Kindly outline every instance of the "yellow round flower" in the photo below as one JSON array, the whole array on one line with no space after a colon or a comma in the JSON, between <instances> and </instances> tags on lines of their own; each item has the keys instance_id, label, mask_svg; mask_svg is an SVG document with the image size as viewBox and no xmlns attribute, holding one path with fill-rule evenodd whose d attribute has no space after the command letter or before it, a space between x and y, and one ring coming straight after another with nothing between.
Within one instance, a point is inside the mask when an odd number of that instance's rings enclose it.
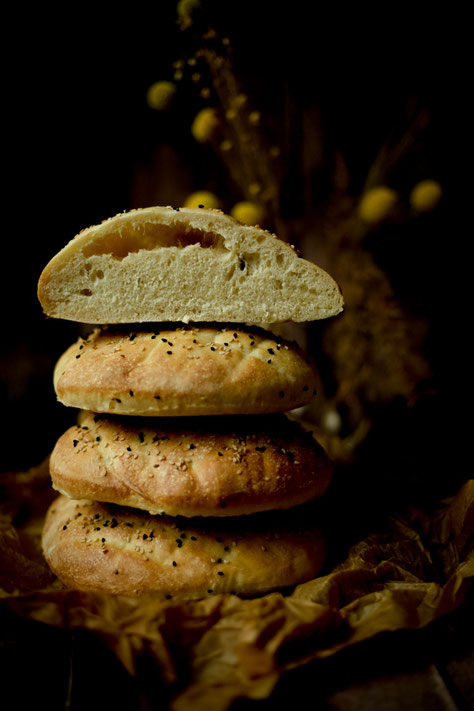
<instances>
[{"instance_id":1,"label":"yellow round flower","mask_svg":"<svg viewBox=\"0 0 474 711\"><path fill-rule=\"evenodd\" d=\"M213 193L209 191L197 191L192 193L188 196L184 202L184 207L194 207L194 208L202 206L211 209L215 209L220 207L220 203L218 197Z\"/></svg>"},{"instance_id":2,"label":"yellow round flower","mask_svg":"<svg viewBox=\"0 0 474 711\"><path fill-rule=\"evenodd\" d=\"M148 106L156 110L163 110L168 108L176 91L176 87L175 84L169 81L158 81L150 86L147 92L146 98Z\"/></svg>"},{"instance_id":3,"label":"yellow round flower","mask_svg":"<svg viewBox=\"0 0 474 711\"><path fill-rule=\"evenodd\" d=\"M215 109L210 107L200 110L194 119L191 127L191 131L195 139L199 142L204 143L209 141L215 133L219 123L218 117Z\"/></svg>"},{"instance_id":4,"label":"yellow round flower","mask_svg":"<svg viewBox=\"0 0 474 711\"><path fill-rule=\"evenodd\" d=\"M362 197L358 207L358 215L366 222L372 224L380 222L389 216L395 206L398 197L396 192L391 188L384 186L378 186L371 189L366 193Z\"/></svg>"},{"instance_id":5,"label":"yellow round flower","mask_svg":"<svg viewBox=\"0 0 474 711\"><path fill-rule=\"evenodd\" d=\"M421 212L433 210L438 204L442 196L442 189L439 183L433 180L428 179L422 181L415 185L410 194L410 202L413 208L418 211Z\"/></svg>"},{"instance_id":6,"label":"yellow round flower","mask_svg":"<svg viewBox=\"0 0 474 711\"><path fill-rule=\"evenodd\" d=\"M262 207L255 203L248 201L243 201L234 205L231 211L231 215L236 219L241 222L248 225L258 225L263 222L265 213Z\"/></svg>"}]
</instances>

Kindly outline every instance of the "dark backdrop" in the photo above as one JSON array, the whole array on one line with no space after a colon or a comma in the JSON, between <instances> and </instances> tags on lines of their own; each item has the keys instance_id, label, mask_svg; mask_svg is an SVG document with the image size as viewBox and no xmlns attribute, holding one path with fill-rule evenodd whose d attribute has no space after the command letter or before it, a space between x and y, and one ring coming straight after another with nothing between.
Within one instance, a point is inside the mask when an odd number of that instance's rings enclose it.
<instances>
[{"instance_id":1,"label":"dark backdrop","mask_svg":"<svg viewBox=\"0 0 474 711\"><path fill-rule=\"evenodd\" d=\"M180 140L188 115L172 119L149 110L145 100L146 88L157 79L172 77L171 64L193 39L175 26L175 3L164 2L155 13L129 16L118 11L101 27L91 15L66 20L54 13L11 17L5 61L4 160L3 242L1 386L5 419L2 469L17 469L39 463L76 415L56 403L52 385L53 363L77 335L76 324L45 319L36 298L36 284L41 271L51 257L81 229L133 206L133 180L137 167L149 164L162 140L177 140L191 167L197 150L190 137ZM347 15L342 6L331 13L309 8L310 3L293 2L277 8L271 2L208 3L215 25L232 39L237 69L263 107L272 111L283 82L304 102L316 101L323 111L328 139L337 141L350 164L356 192L377 150L411 96L429 108L433 120L420 154L427 168L444 186L443 208L427 223L423 236L406 233L398 248L391 242L382 256L400 284L434 325L437 369L451 409L445 416L449 434L466 433L465 394L469 369L467 352L468 314L465 304L469 288L466 225L456 226L459 215L454 205L459 183L454 162L463 150L462 97L458 89L465 71L449 18L433 15L417 18L398 13ZM445 292L458 301L454 308L446 306ZM413 263L407 282L402 264Z\"/></svg>"}]
</instances>

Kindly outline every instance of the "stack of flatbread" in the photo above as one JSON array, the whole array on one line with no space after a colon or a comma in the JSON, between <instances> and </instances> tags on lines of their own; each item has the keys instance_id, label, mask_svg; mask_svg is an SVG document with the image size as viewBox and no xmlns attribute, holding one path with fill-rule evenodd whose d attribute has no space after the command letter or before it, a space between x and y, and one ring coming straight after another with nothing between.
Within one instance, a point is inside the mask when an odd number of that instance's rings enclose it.
<instances>
[{"instance_id":1,"label":"stack of flatbread","mask_svg":"<svg viewBox=\"0 0 474 711\"><path fill-rule=\"evenodd\" d=\"M50 567L67 587L127 595L154 594L168 598L198 598L222 592L253 595L298 584L314 577L324 561L324 542L317 522L303 514L306 504L325 494L333 469L324 451L309 433L285 413L309 403L315 395L316 371L309 357L298 346L252 324L306 321L334 316L342 310L342 297L335 281L319 267L301 258L293 248L261 228L245 226L217 210L153 207L121 214L80 233L48 263L39 280L38 295L46 315L95 326L62 354L55 368L54 385L60 403L79 409L78 422L59 438L50 458L52 485L60 494L48 511L43 534L43 551Z\"/></svg>"}]
</instances>

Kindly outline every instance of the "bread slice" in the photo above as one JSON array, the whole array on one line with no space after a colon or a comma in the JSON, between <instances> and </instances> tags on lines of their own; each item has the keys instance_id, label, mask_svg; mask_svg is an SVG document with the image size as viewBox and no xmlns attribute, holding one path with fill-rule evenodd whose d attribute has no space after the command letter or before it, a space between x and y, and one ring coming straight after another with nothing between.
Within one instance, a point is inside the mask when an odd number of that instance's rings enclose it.
<instances>
[{"instance_id":1,"label":"bread slice","mask_svg":"<svg viewBox=\"0 0 474 711\"><path fill-rule=\"evenodd\" d=\"M334 316L342 310L343 301L338 285L326 272L314 264L299 257L294 248L258 227L246 226L217 210L189 208L151 207L123 213L82 231L48 263L39 280L38 297L44 311L48 316L86 323L101 324L168 321L205 321L253 323L303 322Z\"/></svg>"}]
</instances>

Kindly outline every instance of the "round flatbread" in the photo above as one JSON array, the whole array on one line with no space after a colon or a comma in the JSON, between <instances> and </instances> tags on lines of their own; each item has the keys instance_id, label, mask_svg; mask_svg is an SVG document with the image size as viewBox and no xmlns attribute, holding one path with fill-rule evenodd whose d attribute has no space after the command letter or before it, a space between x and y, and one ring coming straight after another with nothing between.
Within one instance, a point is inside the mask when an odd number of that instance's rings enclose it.
<instances>
[{"instance_id":1,"label":"round flatbread","mask_svg":"<svg viewBox=\"0 0 474 711\"><path fill-rule=\"evenodd\" d=\"M301 515L293 516L292 524L273 520L266 513L255 517L241 517L224 521L206 520L206 527L200 522L151 516L132 510L92 502L71 500L61 496L50 507L45 522L42 541L45 558L52 570L66 586L83 590L131 596L151 594L168 598L194 599L220 593L234 593L244 596L259 594L305 582L317 574L323 562L325 549L322 534L313 526L305 527L301 522Z\"/></svg>"},{"instance_id":2,"label":"round flatbread","mask_svg":"<svg viewBox=\"0 0 474 711\"><path fill-rule=\"evenodd\" d=\"M59 401L65 405L96 412L146 416L167 416L253 414L283 412L307 404L316 394L316 372L314 366L300 348L259 328L195 327L158 328L154 331L96 330L86 338L81 338L60 357L54 372L54 385Z\"/></svg>"},{"instance_id":3,"label":"round flatbread","mask_svg":"<svg viewBox=\"0 0 474 711\"><path fill-rule=\"evenodd\" d=\"M233 516L274 509L287 509L323 495L331 479L332 466L321 446L301 426L284 415L159 419L115 417L82 412L78 425L70 428L57 442L50 459L50 470L54 488L72 498L104 501L145 510L154 514L165 512L170 515L192 516Z\"/></svg>"}]
</instances>

